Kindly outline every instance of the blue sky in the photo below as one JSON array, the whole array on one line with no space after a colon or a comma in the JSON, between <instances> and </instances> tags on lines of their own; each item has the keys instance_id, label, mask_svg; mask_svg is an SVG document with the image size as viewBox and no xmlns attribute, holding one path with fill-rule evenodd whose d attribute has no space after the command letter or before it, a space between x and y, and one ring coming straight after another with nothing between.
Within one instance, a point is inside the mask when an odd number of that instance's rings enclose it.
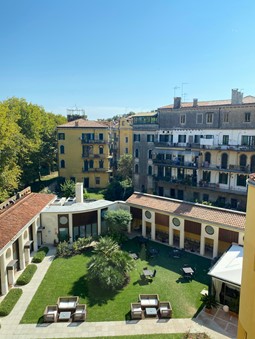
<instances>
[{"instance_id":1,"label":"blue sky","mask_svg":"<svg viewBox=\"0 0 255 339\"><path fill-rule=\"evenodd\" d=\"M194 98L201 100L226 99L231 97L231 88L239 88L247 95L255 95L255 26L254 22L255 8L255 1L251 0L238 1L234 0L215 1L193 0L146 0L60 0L3 0L0 4L0 101L12 96L23 97L28 101L43 106L48 111L65 115L67 108L77 107L85 110L89 119L107 118L119 114L152 110L173 102L173 96L183 96L185 101L190 101Z\"/></svg>"}]
</instances>

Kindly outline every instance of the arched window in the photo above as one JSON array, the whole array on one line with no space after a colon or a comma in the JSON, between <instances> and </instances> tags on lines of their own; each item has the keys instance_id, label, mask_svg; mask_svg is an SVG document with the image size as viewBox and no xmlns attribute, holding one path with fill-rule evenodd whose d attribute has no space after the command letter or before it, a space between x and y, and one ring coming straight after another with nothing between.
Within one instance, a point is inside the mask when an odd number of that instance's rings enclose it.
<instances>
[{"instance_id":1,"label":"arched window","mask_svg":"<svg viewBox=\"0 0 255 339\"><path fill-rule=\"evenodd\" d=\"M148 175L152 175L152 166L148 166Z\"/></svg>"},{"instance_id":2,"label":"arched window","mask_svg":"<svg viewBox=\"0 0 255 339\"><path fill-rule=\"evenodd\" d=\"M65 168L65 160L61 160L60 162L60 166L61 168Z\"/></svg>"},{"instance_id":3,"label":"arched window","mask_svg":"<svg viewBox=\"0 0 255 339\"><path fill-rule=\"evenodd\" d=\"M65 150L64 152L64 146L62 144L60 147L60 154L64 154Z\"/></svg>"},{"instance_id":4,"label":"arched window","mask_svg":"<svg viewBox=\"0 0 255 339\"><path fill-rule=\"evenodd\" d=\"M93 168L94 166L94 162L95 161L91 160L89 162L89 168Z\"/></svg>"},{"instance_id":5,"label":"arched window","mask_svg":"<svg viewBox=\"0 0 255 339\"><path fill-rule=\"evenodd\" d=\"M139 157L139 153L138 149L135 149L135 157L138 158Z\"/></svg>"},{"instance_id":6,"label":"arched window","mask_svg":"<svg viewBox=\"0 0 255 339\"><path fill-rule=\"evenodd\" d=\"M84 171L88 171L88 160L85 160L84 163Z\"/></svg>"},{"instance_id":7,"label":"arched window","mask_svg":"<svg viewBox=\"0 0 255 339\"><path fill-rule=\"evenodd\" d=\"M228 165L228 155L227 153L223 153L221 157L221 168L223 169L227 169Z\"/></svg>"},{"instance_id":8,"label":"arched window","mask_svg":"<svg viewBox=\"0 0 255 339\"><path fill-rule=\"evenodd\" d=\"M104 153L104 149L103 146L99 146L99 154L103 154Z\"/></svg>"},{"instance_id":9,"label":"arched window","mask_svg":"<svg viewBox=\"0 0 255 339\"><path fill-rule=\"evenodd\" d=\"M247 163L247 156L244 154L242 154L241 156L240 154L239 163L241 170L245 170Z\"/></svg>"},{"instance_id":10,"label":"arched window","mask_svg":"<svg viewBox=\"0 0 255 339\"><path fill-rule=\"evenodd\" d=\"M149 150L148 154L148 158L151 159L152 159L152 150Z\"/></svg>"},{"instance_id":11,"label":"arched window","mask_svg":"<svg viewBox=\"0 0 255 339\"><path fill-rule=\"evenodd\" d=\"M101 160L99 162L99 168L102 168L100 169L104 168L104 162L105 161Z\"/></svg>"},{"instance_id":12,"label":"arched window","mask_svg":"<svg viewBox=\"0 0 255 339\"><path fill-rule=\"evenodd\" d=\"M139 168L138 164L136 164L135 167L135 173L138 174Z\"/></svg>"}]
</instances>

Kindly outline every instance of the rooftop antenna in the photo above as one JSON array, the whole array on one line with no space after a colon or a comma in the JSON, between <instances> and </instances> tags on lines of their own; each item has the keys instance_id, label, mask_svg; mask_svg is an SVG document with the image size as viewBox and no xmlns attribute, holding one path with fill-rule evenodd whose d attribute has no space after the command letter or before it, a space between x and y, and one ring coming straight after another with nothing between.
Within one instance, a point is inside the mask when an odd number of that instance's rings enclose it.
<instances>
[{"instance_id":1,"label":"rooftop antenna","mask_svg":"<svg viewBox=\"0 0 255 339\"><path fill-rule=\"evenodd\" d=\"M75 104L74 108L68 108L67 111L67 115L69 114L74 115L72 114L85 115L85 109L82 109L78 108Z\"/></svg>"},{"instance_id":2,"label":"rooftop antenna","mask_svg":"<svg viewBox=\"0 0 255 339\"><path fill-rule=\"evenodd\" d=\"M188 93L184 93L184 86L188 84L188 83L183 82L181 85L181 96L183 101L185 101L184 98L187 94Z\"/></svg>"},{"instance_id":3,"label":"rooftop antenna","mask_svg":"<svg viewBox=\"0 0 255 339\"><path fill-rule=\"evenodd\" d=\"M175 86L174 88L173 86L174 92L174 97L176 97L176 90L181 88L177 86Z\"/></svg>"}]
</instances>

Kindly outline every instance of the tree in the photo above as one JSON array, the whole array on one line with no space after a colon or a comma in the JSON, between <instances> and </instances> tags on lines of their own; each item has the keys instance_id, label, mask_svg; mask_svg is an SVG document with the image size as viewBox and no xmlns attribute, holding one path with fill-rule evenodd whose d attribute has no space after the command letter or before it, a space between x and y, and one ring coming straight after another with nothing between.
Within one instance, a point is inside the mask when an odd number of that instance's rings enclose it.
<instances>
[{"instance_id":1,"label":"tree","mask_svg":"<svg viewBox=\"0 0 255 339\"><path fill-rule=\"evenodd\" d=\"M133 159L131 154L125 154L121 156L118 162L117 169L117 174L121 180L132 180L132 175Z\"/></svg>"},{"instance_id":2,"label":"tree","mask_svg":"<svg viewBox=\"0 0 255 339\"><path fill-rule=\"evenodd\" d=\"M108 211L105 215L105 220L108 227L109 233L109 234L113 239L119 243L124 242L122 241L126 239L126 233L128 229L128 226L132 219L131 213L125 210L120 209L118 210Z\"/></svg>"},{"instance_id":3,"label":"tree","mask_svg":"<svg viewBox=\"0 0 255 339\"><path fill-rule=\"evenodd\" d=\"M69 198L67 197L73 197L75 194L75 183L71 180L67 180L62 184L60 185L61 191L62 196Z\"/></svg>"},{"instance_id":4,"label":"tree","mask_svg":"<svg viewBox=\"0 0 255 339\"><path fill-rule=\"evenodd\" d=\"M103 289L116 290L124 285L128 278L128 273L133 269L134 265L133 261L126 252L121 251L119 246L114 240L109 237L103 237L105 238L100 238L99 242L95 245L94 253L90 260L88 264L88 279L93 283L97 284Z\"/></svg>"}]
</instances>

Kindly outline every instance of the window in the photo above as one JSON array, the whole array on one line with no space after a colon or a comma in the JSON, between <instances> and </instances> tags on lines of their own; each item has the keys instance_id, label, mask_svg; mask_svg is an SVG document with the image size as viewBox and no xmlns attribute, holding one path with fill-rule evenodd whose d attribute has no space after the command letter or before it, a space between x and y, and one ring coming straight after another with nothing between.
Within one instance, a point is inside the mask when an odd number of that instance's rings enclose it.
<instances>
[{"instance_id":1,"label":"window","mask_svg":"<svg viewBox=\"0 0 255 339\"><path fill-rule=\"evenodd\" d=\"M245 168L247 164L247 156L245 154L241 154L243 155L240 155L239 162L239 164L241 168L241 170L245 170Z\"/></svg>"},{"instance_id":2,"label":"window","mask_svg":"<svg viewBox=\"0 0 255 339\"><path fill-rule=\"evenodd\" d=\"M241 141L241 145L244 146L255 146L255 136L242 136Z\"/></svg>"},{"instance_id":3,"label":"window","mask_svg":"<svg viewBox=\"0 0 255 339\"><path fill-rule=\"evenodd\" d=\"M65 140L65 133L58 133L58 140Z\"/></svg>"},{"instance_id":4,"label":"window","mask_svg":"<svg viewBox=\"0 0 255 339\"><path fill-rule=\"evenodd\" d=\"M125 153L128 154L128 148L125 148Z\"/></svg>"},{"instance_id":5,"label":"window","mask_svg":"<svg viewBox=\"0 0 255 339\"><path fill-rule=\"evenodd\" d=\"M128 143L128 137L125 137L125 142Z\"/></svg>"},{"instance_id":6,"label":"window","mask_svg":"<svg viewBox=\"0 0 255 339\"><path fill-rule=\"evenodd\" d=\"M136 164L135 167L135 173L138 174L139 168L138 164Z\"/></svg>"},{"instance_id":7,"label":"window","mask_svg":"<svg viewBox=\"0 0 255 339\"><path fill-rule=\"evenodd\" d=\"M193 200L194 202L198 202L200 197L200 196L199 192L193 192Z\"/></svg>"},{"instance_id":8,"label":"window","mask_svg":"<svg viewBox=\"0 0 255 339\"><path fill-rule=\"evenodd\" d=\"M205 155L205 163L207 163L203 165L205 165L205 167L209 165L211 162L211 153L210 152L206 152Z\"/></svg>"},{"instance_id":9,"label":"window","mask_svg":"<svg viewBox=\"0 0 255 339\"><path fill-rule=\"evenodd\" d=\"M246 112L245 115L244 119L245 117L245 122L250 122L250 118L251 114L250 112Z\"/></svg>"},{"instance_id":10,"label":"window","mask_svg":"<svg viewBox=\"0 0 255 339\"><path fill-rule=\"evenodd\" d=\"M60 147L60 154L64 154L65 153L64 150L64 146L62 144Z\"/></svg>"},{"instance_id":11,"label":"window","mask_svg":"<svg viewBox=\"0 0 255 339\"><path fill-rule=\"evenodd\" d=\"M99 154L103 154L104 153L104 149L103 146L99 146Z\"/></svg>"},{"instance_id":12,"label":"window","mask_svg":"<svg viewBox=\"0 0 255 339\"><path fill-rule=\"evenodd\" d=\"M149 150L148 153L148 158L151 159L152 159L152 150Z\"/></svg>"},{"instance_id":13,"label":"window","mask_svg":"<svg viewBox=\"0 0 255 339\"><path fill-rule=\"evenodd\" d=\"M135 149L135 157L138 158L139 156L139 150L137 149Z\"/></svg>"},{"instance_id":14,"label":"window","mask_svg":"<svg viewBox=\"0 0 255 339\"><path fill-rule=\"evenodd\" d=\"M211 172L209 171L203 171L203 181L206 181L208 184L210 182Z\"/></svg>"},{"instance_id":15,"label":"window","mask_svg":"<svg viewBox=\"0 0 255 339\"><path fill-rule=\"evenodd\" d=\"M101 140L101 142L104 138L103 133L99 133L99 140Z\"/></svg>"},{"instance_id":16,"label":"window","mask_svg":"<svg viewBox=\"0 0 255 339\"><path fill-rule=\"evenodd\" d=\"M195 135L194 138L194 142L195 144L199 144L200 142L200 135Z\"/></svg>"},{"instance_id":17,"label":"window","mask_svg":"<svg viewBox=\"0 0 255 339\"><path fill-rule=\"evenodd\" d=\"M208 225L205 227L205 232L209 235L213 235L214 233L214 228L212 226Z\"/></svg>"},{"instance_id":18,"label":"window","mask_svg":"<svg viewBox=\"0 0 255 339\"><path fill-rule=\"evenodd\" d=\"M212 124L213 122L213 113L207 113L206 116L206 123L208 124Z\"/></svg>"},{"instance_id":19,"label":"window","mask_svg":"<svg viewBox=\"0 0 255 339\"><path fill-rule=\"evenodd\" d=\"M203 115L200 113L199 112L196 116L196 123L198 124L202 124L203 122Z\"/></svg>"},{"instance_id":20,"label":"window","mask_svg":"<svg viewBox=\"0 0 255 339\"><path fill-rule=\"evenodd\" d=\"M223 169L227 169L228 165L228 155L227 153L223 153L221 157L221 168Z\"/></svg>"},{"instance_id":21,"label":"window","mask_svg":"<svg viewBox=\"0 0 255 339\"><path fill-rule=\"evenodd\" d=\"M65 160L61 160L60 163L60 168L65 168Z\"/></svg>"},{"instance_id":22,"label":"window","mask_svg":"<svg viewBox=\"0 0 255 339\"><path fill-rule=\"evenodd\" d=\"M89 168L93 168L94 166L94 162L95 161L91 160L89 162Z\"/></svg>"},{"instance_id":23,"label":"window","mask_svg":"<svg viewBox=\"0 0 255 339\"><path fill-rule=\"evenodd\" d=\"M203 201L209 201L209 195L207 194L203 194Z\"/></svg>"},{"instance_id":24,"label":"window","mask_svg":"<svg viewBox=\"0 0 255 339\"><path fill-rule=\"evenodd\" d=\"M223 135L223 139L222 144L224 145L228 145L229 143L229 135Z\"/></svg>"},{"instance_id":25,"label":"window","mask_svg":"<svg viewBox=\"0 0 255 339\"><path fill-rule=\"evenodd\" d=\"M186 115L184 114L183 113L180 117L180 124L185 124L186 122Z\"/></svg>"},{"instance_id":26,"label":"window","mask_svg":"<svg viewBox=\"0 0 255 339\"><path fill-rule=\"evenodd\" d=\"M181 143L186 143L186 135L179 135L178 138L178 142Z\"/></svg>"},{"instance_id":27,"label":"window","mask_svg":"<svg viewBox=\"0 0 255 339\"><path fill-rule=\"evenodd\" d=\"M154 135L147 135L147 142L154 142Z\"/></svg>"},{"instance_id":28,"label":"window","mask_svg":"<svg viewBox=\"0 0 255 339\"><path fill-rule=\"evenodd\" d=\"M228 184L228 173L219 173L219 183L222 184Z\"/></svg>"},{"instance_id":29,"label":"window","mask_svg":"<svg viewBox=\"0 0 255 339\"><path fill-rule=\"evenodd\" d=\"M100 185L100 177L96 177L95 179L95 183L96 185Z\"/></svg>"},{"instance_id":30,"label":"window","mask_svg":"<svg viewBox=\"0 0 255 339\"><path fill-rule=\"evenodd\" d=\"M246 183L247 177L246 175L237 175L237 186L239 186L246 187Z\"/></svg>"},{"instance_id":31,"label":"window","mask_svg":"<svg viewBox=\"0 0 255 339\"><path fill-rule=\"evenodd\" d=\"M140 141L140 134L134 134L133 139L134 142L139 141Z\"/></svg>"},{"instance_id":32,"label":"window","mask_svg":"<svg viewBox=\"0 0 255 339\"><path fill-rule=\"evenodd\" d=\"M177 226L180 226L180 220L177 218L173 218L172 222L175 226L179 227Z\"/></svg>"},{"instance_id":33,"label":"window","mask_svg":"<svg viewBox=\"0 0 255 339\"><path fill-rule=\"evenodd\" d=\"M148 175L152 175L152 166L148 166Z\"/></svg>"},{"instance_id":34,"label":"window","mask_svg":"<svg viewBox=\"0 0 255 339\"><path fill-rule=\"evenodd\" d=\"M104 168L104 162L105 161L101 160L99 162L99 168L102 169Z\"/></svg>"},{"instance_id":35,"label":"window","mask_svg":"<svg viewBox=\"0 0 255 339\"><path fill-rule=\"evenodd\" d=\"M228 123L229 121L229 112L224 112L223 118L223 122Z\"/></svg>"},{"instance_id":36,"label":"window","mask_svg":"<svg viewBox=\"0 0 255 339\"><path fill-rule=\"evenodd\" d=\"M152 216L150 211L145 211L145 215L147 219L151 219L151 215Z\"/></svg>"}]
</instances>

